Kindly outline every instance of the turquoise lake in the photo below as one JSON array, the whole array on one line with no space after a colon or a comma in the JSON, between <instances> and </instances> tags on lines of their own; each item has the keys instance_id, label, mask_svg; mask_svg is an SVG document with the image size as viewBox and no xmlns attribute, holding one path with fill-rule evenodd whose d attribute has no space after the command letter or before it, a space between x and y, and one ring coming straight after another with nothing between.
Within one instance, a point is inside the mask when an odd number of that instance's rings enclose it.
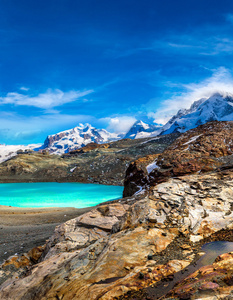
<instances>
[{"instance_id":1,"label":"turquoise lake","mask_svg":"<svg viewBox=\"0 0 233 300\"><path fill-rule=\"evenodd\" d=\"M118 199L122 197L123 190L123 186L111 186L95 184L71 183L65 183L48 182L44 183L0 183L0 205L19 207L71 207L82 208L96 205L102 202L114 199Z\"/></svg>"}]
</instances>

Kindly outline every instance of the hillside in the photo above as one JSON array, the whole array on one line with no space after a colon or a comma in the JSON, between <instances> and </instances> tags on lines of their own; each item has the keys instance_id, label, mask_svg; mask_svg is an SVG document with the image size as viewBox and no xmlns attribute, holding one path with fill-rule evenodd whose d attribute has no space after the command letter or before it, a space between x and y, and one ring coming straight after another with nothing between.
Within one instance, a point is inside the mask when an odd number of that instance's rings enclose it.
<instances>
[{"instance_id":1,"label":"hillside","mask_svg":"<svg viewBox=\"0 0 233 300\"><path fill-rule=\"evenodd\" d=\"M72 151L68 154L60 155L49 154L45 152L43 153L33 152L20 154L5 162L0 165L0 182L41 182L45 181L72 182L95 183L118 185L123 185L124 178L126 169L131 162L140 157L154 153L160 153L177 138L180 134L174 134L157 138L151 138L136 140L127 139L100 145L95 143L89 144L81 149Z\"/></svg>"},{"instance_id":2,"label":"hillside","mask_svg":"<svg viewBox=\"0 0 233 300\"><path fill-rule=\"evenodd\" d=\"M224 166L224 162L229 163L228 159L232 160L231 156L233 153L233 142L232 138L233 134L233 122L224 122L212 121L184 133L177 139L161 154L155 156L153 155L142 158L130 164L130 165L126 172L124 196L129 196L142 189L146 189L149 187L165 181L172 177L182 176L187 174L202 173L217 169Z\"/></svg>"}]
</instances>

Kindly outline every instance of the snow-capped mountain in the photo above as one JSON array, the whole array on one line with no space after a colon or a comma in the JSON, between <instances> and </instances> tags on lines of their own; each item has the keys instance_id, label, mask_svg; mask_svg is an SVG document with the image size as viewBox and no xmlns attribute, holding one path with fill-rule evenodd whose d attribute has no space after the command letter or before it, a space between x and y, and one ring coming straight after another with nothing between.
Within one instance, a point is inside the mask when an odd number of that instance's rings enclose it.
<instances>
[{"instance_id":1,"label":"snow-capped mountain","mask_svg":"<svg viewBox=\"0 0 233 300\"><path fill-rule=\"evenodd\" d=\"M162 127L157 124L155 125L150 125L140 121L135 122L128 132L124 138L129 138L134 139L150 137L178 132L182 133L190 129L192 129L209 121L217 120L218 121L233 121L233 95L228 94L224 95L217 93L207 99L203 98L194 102L189 109L181 109Z\"/></svg>"},{"instance_id":2,"label":"snow-capped mountain","mask_svg":"<svg viewBox=\"0 0 233 300\"><path fill-rule=\"evenodd\" d=\"M26 146L22 145L0 145L0 163L16 155L18 150L22 150L31 149L37 151L41 149L47 149L50 153L61 154L80 148L92 142L99 143L99 144L119 140L123 138L137 139L151 137L168 134L176 132L184 132L190 129L192 129L209 121L217 120L218 121L233 121L233 95L227 94L228 95L214 94L209 99L201 99L193 103L189 109L184 109L180 110L163 126L156 124L147 124L141 121L136 121L134 124L126 134L121 134L111 133L104 129L97 129L88 124L80 124L76 127L53 135L49 135L42 146L35 145L30 145Z\"/></svg>"},{"instance_id":3,"label":"snow-capped mountain","mask_svg":"<svg viewBox=\"0 0 233 300\"><path fill-rule=\"evenodd\" d=\"M179 110L177 114L170 119L162 128L161 134L163 135L175 132L184 132L190 129L192 129L209 121L215 121L213 120L222 121L233 121L233 95L229 95L225 96L218 94L213 94L210 98L206 99L201 99L194 102L188 110L184 109L183 110Z\"/></svg>"},{"instance_id":4,"label":"snow-capped mountain","mask_svg":"<svg viewBox=\"0 0 233 300\"><path fill-rule=\"evenodd\" d=\"M158 135L160 132L161 126L153 124L147 124L139 120L140 121L136 121L124 137L125 138L136 139L140 138L144 138Z\"/></svg>"},{"instance_id":5,"label":"snow-capped mountain","mask_svg":"<svg viewBox=\"0 0 233 300\"><path fill-rule=\"evenodd\" d=\"M41 149L47 149L50 153L59 154L67 153L71 150L74 150L84 146L92 142L98 143L99 144L108 142L118 140L122 138L122 134L110 133L103 129L97 129L89 124L79 124L79 126L69 130L63 131L59 133L53 135L49 135L46 139Z\"/></svg>"},{"instance_id":6,"label":"snow-capped mountain","mask_svg":"<svg viewBox=\"0 0 233 300\"><path fill-rule=\"evenodd\" d=\"M21 150L23 152L28 150L32 150L37 147L40 147L41 145L42 144L37 144L23 145L9 145L1 144L0 147L0 163L1 163L17 155L17 152Z\"/></svg>"}]
</instances>

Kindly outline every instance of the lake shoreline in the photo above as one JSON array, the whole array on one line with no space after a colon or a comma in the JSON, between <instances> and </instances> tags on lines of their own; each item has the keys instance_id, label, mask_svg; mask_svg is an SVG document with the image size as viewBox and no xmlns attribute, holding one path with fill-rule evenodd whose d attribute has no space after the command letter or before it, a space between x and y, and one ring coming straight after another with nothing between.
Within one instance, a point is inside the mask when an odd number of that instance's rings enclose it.
<instances>
[{"instance_id":1,"label":"lake shoreline","mask_svg":"<svg viewBox=\"0 0 233 300\"><path fill-rule=\"evenodd\" d=\"M16 253L25 253L37 246L43 245L48 238L52 235L56 226L70 219L75 218L84 213L93 209L93 207L81 208L66 207L32 208L25 208L6 206L0 205L0 263L1 263L10 256Z\"/></svg>"}]
</instances>

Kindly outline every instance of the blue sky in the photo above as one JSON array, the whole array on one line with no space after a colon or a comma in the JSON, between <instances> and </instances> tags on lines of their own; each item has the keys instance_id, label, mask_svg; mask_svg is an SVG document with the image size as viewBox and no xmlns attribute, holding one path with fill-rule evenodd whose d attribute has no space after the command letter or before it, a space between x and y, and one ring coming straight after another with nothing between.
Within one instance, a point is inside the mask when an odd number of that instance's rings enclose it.
<instances>
[{"instance_id":1,"label":"blue sky","mask_svg":"<svg viewBox=\"0 0 233 300\"><path fill-rule=\"evenodd\" d=\"M113 131L125 131L137 118L145 121L163 123L180 108L187 108L195 100L205 97L216 91L233 93L233 1L185 0L163 0L120 0L116 1L102 0L42 0L38 1L24 0L1 0L0 5L0 143L13 144L43 142L46 136L76 126L79 122L86 123Z\"/></svg>"}]
</instances>

